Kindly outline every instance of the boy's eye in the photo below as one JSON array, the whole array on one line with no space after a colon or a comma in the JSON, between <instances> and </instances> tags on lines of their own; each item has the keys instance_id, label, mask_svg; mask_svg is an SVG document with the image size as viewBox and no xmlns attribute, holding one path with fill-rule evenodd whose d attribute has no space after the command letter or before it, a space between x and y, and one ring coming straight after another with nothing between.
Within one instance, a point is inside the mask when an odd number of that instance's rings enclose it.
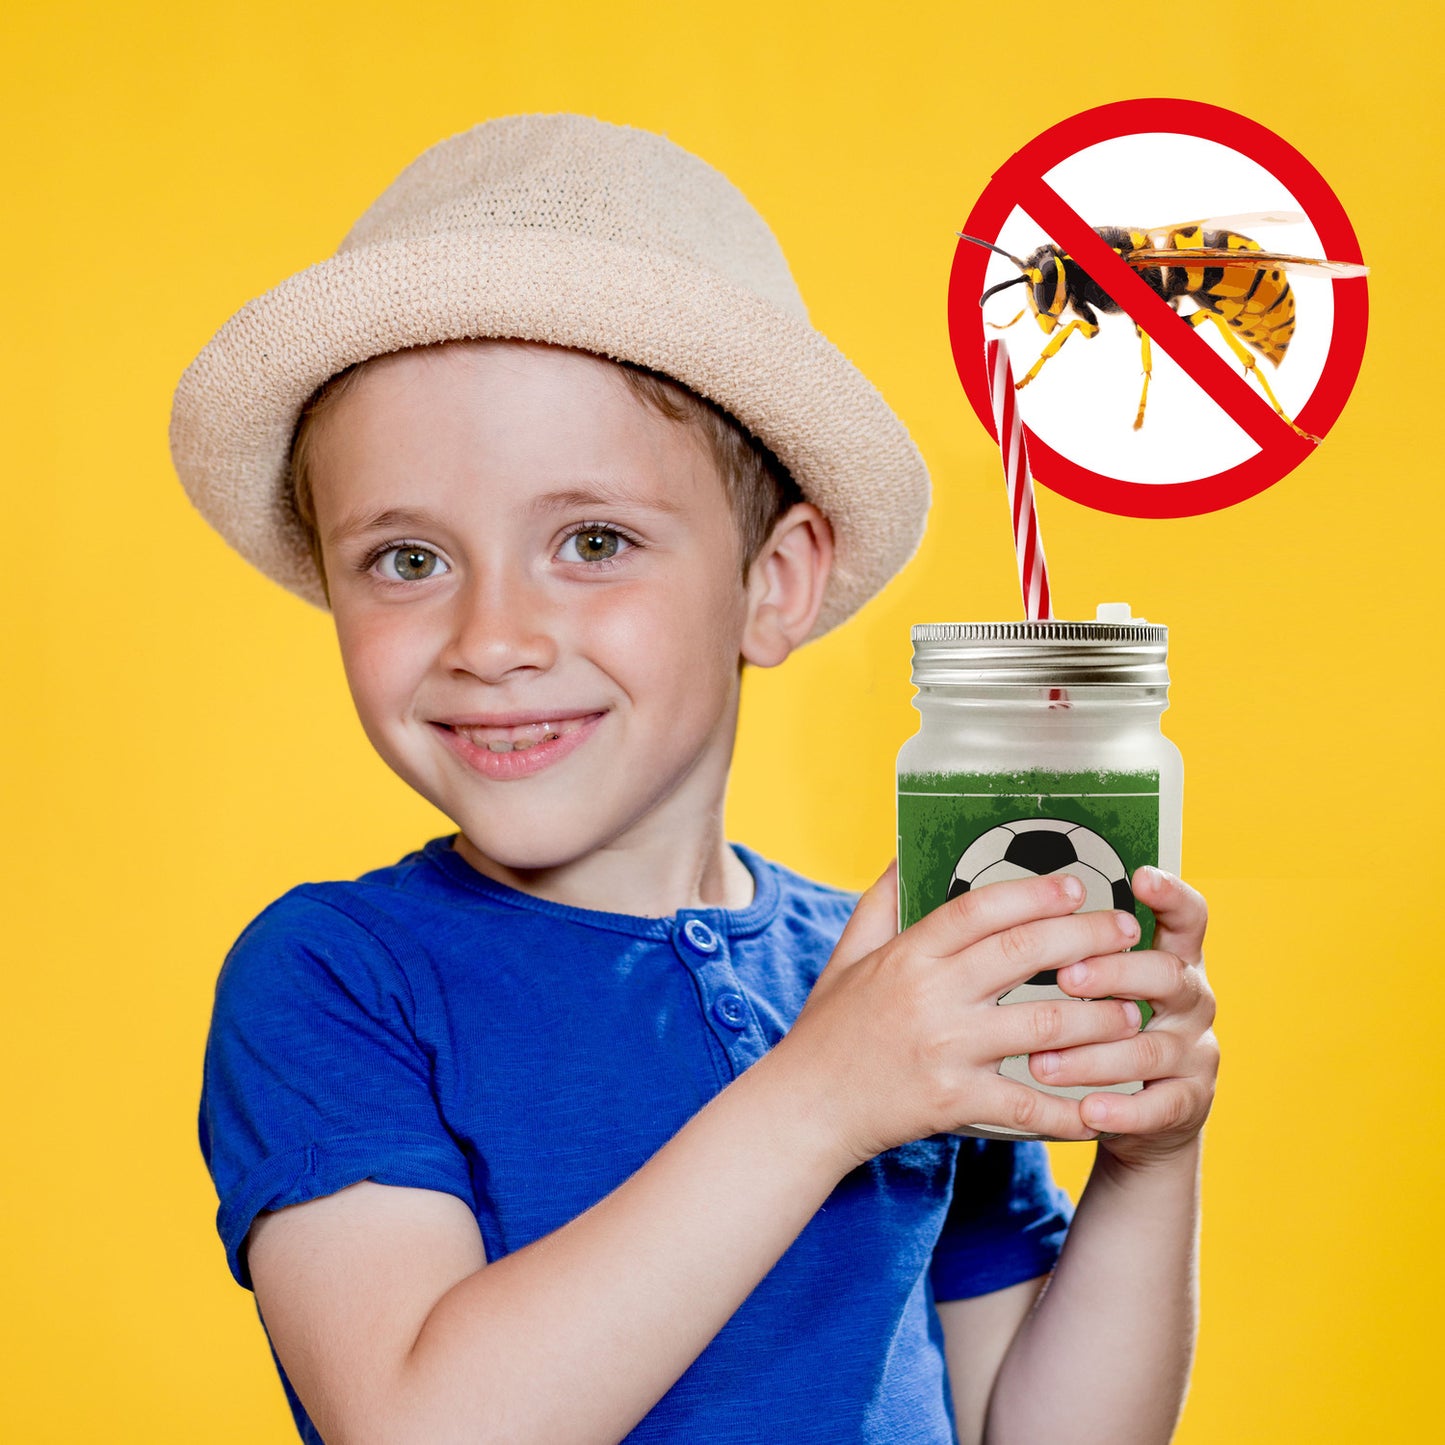
<instances>
[{"instance_id":1,"label":"boy's eye","mask_svg":"<svg viewBox=\"0 0 1445 1445\"><path fill-rule=\"evenodd\" d=\"M595 527L584 529L568 537L563 543L559 554L566 560L577 560L587 562L597 562L609 560L630 544L617 532L607 528Z\"/></svg>"},{"instance_id":2,"label":"boy's eye","mask_svg":"<svg viewBox=\"0 0 1445 1445\"><path fill-rule=\"evenodd\" d=\"M435 575L441 575L449 570L446 563L431 549L417 545L408 544L387 549L376 561L382 575L390 579L405 581L419 581Z\"/></svg>"}]
</instances>

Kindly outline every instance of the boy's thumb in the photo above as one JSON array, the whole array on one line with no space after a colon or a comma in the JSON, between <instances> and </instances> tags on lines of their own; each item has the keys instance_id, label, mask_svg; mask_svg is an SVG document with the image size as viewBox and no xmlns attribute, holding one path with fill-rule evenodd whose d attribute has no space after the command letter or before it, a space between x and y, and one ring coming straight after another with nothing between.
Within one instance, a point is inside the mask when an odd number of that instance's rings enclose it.
<instances>
[{"instance_id":1,"label":"boy's thumb","mask_svg":"<svg viewBox=\"0 0 1445 1445\"><path fill-rule=\"evenodd\" d=\"M897 859L891 861L880 877L861 897L833 953L829 966L833 968L848 967L890 941L898 933Z\"/></svg>"}]
</instances>

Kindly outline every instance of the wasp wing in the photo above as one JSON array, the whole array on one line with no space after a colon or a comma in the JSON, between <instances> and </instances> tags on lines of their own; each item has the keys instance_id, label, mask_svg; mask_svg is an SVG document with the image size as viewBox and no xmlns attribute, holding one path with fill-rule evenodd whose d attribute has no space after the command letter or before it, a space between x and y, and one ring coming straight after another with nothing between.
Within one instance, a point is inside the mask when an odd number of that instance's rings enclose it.
<instances>
[{"instance_id":1,"label":"wasp wing","mask_svg":"<svg viewBox=\"0 0 1445 1445\"><path fill-rule=\"evenodd\" d=\"M1268 267L1304 272L1324 272L1342 279L1366 276L1369 270L1367 265L1257 250L1207 247L1187 248L1141 248L1124 254L1121 258L1133 267L1148 267L1164 265L1184 266L1200 263L1213 267L1231 267L1257 269Z\"/></svg>"},{"instance_id":2,"label":"wasp wing","mask_svg":"<svg viewBox=\"0 0 1445 1445\"><path fill-rule=\"evenodd\" d=\"M1264 211L1202 218L1165 226L1141 228L1155 246L1163 247L1173 233L1207 229L1220 229L1238 232L1244 228L1271 225L1294 225L1308 223L1308 218L1304 213L1296 211Z\"/></svg>"}]
</instances>

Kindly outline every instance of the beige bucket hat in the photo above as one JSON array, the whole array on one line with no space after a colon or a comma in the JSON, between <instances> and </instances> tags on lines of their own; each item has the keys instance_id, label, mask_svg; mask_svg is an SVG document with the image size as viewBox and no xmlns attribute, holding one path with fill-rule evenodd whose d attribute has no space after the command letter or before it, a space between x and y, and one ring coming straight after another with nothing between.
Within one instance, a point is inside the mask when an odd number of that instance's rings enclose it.
<instances>
[{"instance_id":1,"label":"beige bucket hat","mask_svg":"<svg viewBox=\"0 0 1445 1445\"><path fill-rule=\"evenodd\" d=\"M575 348L662 371L724 408L767 445L833 525L838 559L814 637L837 625L877 592L910 558L921 538L930 495L926 466L904 427L871 384L813 327L777 242L759 214L724 176L680 147L654 134L565 113L493 119L434 146L404 170L347 234L337 253L252 301L227 322L184 373L174 398L170 437L174 465L187 492L206 520L247 559L288 589L324 608L325 596L289 499L288 456L301 407L323 381L360 360L406 348L464 338L517 338Z\"/></svg>"}]
</instances>

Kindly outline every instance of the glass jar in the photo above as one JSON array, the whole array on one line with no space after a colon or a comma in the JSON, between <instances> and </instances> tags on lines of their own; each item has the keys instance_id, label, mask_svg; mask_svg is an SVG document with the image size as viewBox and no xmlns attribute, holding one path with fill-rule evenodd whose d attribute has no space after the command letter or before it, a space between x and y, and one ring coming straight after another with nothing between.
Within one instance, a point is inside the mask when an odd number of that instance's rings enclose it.
<instances>
[{"instance_id":1,"label":"glass jar","mask_svg":"<svg viewBox=\"0 0 1445 1445\"><path fill-rule=\"evenodd\" d=\"M1183 765L1178 749L1160 732L1160 718L1168 703L1167 628L1130 617L1127 605L1105 604L1096 621L927 624L913 627L913 678L921 724L898 757L898 838L900 926L905 928L948 899L993 881L1066 871L1086 883L1082 909L1117 908L1133 911L1140 921L1140 949L1152 945L1153 914L1133 897L1129 879L1145 863L1180 870ZM1046 1092L1077 1098L1097 1090L1082 1086L1059 1088L1037 1083L1024 1056L1004 1060L999 1073ZM1001 996L1000 1004L1064 996L1051 973L1038 975ZM988 1136L1032 1137L993 1127L964 1131ZM1138 1080L1111 1086L1132 1093L1143 1086Z\"/></svg>"}]
</instances>

